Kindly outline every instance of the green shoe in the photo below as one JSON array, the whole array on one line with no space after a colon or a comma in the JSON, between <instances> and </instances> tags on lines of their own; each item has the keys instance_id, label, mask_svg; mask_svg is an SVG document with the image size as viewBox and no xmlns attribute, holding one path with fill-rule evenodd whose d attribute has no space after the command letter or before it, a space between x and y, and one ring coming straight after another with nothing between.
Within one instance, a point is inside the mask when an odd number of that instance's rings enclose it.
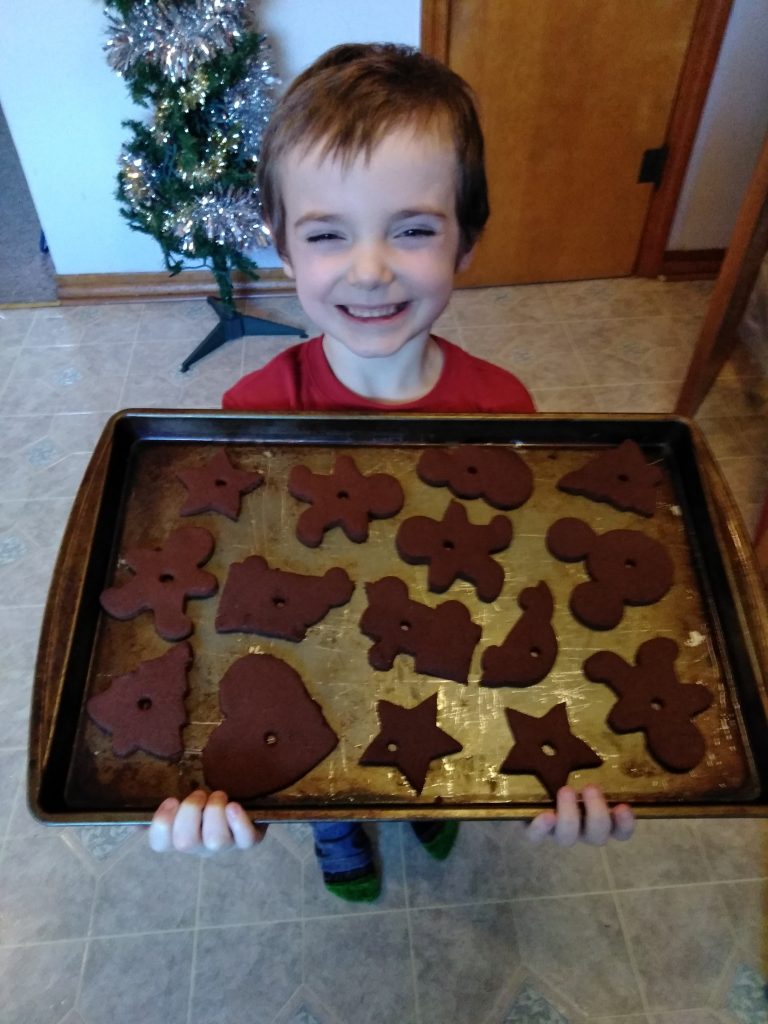
<instances>
[{"instance_id":1,"label":"green shoe","mask_svg":"<svg viewBox=\"0 0 768 1024\"><path fill-rule=\"evenodd\" d=\"M375 872L361 877L343 880L336 878L331 879L323 877L328 890L336 896L344 900L352 902L373 902L379 897L381 889L380 877Z\"/></svg>"},{"instance_id":2,"label":"green shoe","mask_svg":"<svg viewBox=\"0 0 768 1024\"><path fill-rule=\"evenodd\" d=\"M455 821L448 821L444 822L418 822L412 823L413 831L423 847L434 859L443 860L447 858L451 851L457 838L459 823Z\"/></svg>"}]
</instances>

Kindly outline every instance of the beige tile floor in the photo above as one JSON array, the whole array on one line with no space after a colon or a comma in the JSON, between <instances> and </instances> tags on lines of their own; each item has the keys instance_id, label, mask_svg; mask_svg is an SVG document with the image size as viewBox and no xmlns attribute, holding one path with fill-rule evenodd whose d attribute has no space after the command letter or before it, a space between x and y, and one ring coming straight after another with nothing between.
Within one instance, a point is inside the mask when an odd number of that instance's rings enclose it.
<instances>
[{"instance_id":1,"label":"beige tile floor","mask_svg":"<svg viewBox=\"0 0 768 1024\"><path fill-rule=\"evenodd\" d=\"M224 388L287 344L279 337L232 342L183 375L177 367L215 321L204 302L0 310L0 780L0 1024L488 1024L619 1024L755 1024L768 1018L763 986L768 976L768 825L760 821L643 821L633 842L600 849L531 848L517 823L474 823L463 826L455 852L442 866L427 859L406 828L392 823L377 831L386 887L379 903L363 911L327 896L316 873L307 826L277 825L257 852L204 860L150 854L141 831L130 827L48 829L31 820L24 801L26 723L37 636L54 557L72 498L105 419L121 407L215 407ZM519 372L543 411L668 411L672 408L710 289L708 284L623 280L479 290L457 294L439 327L448 337ZM725 368L699 416L751 529L768 481L768 380L755 360L740 350ZM267 299L258 309L285 321L303 320L294 299Z\"/></svg>"}]
</instances>

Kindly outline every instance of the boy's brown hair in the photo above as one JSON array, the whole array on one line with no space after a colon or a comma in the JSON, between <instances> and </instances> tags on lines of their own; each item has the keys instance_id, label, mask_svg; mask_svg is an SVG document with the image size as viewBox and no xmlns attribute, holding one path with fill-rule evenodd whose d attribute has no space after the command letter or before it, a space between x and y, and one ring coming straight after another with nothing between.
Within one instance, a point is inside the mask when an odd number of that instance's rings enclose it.
<instances>
[{"instance_id":1,"label":"boy's brown hair","mask_svg":"<svg viewBox=\"0 0 768 1024\"><path fill-rule=\"evenodd\" d=\"M263 138L259 168L259 183L264 220L269 224L278 252L285 252L286 239L285 215L280 183L280 161L287 152L297 147L306 152L319 144L322 157L333 156L347 163L363 152L368 157L387 132L405 125L424 131L445 130L454 144L457 158L456 214L460 230L460 256L469 251L480 235L489 214L482 133L470 86L443 64L407 46L395 44L343 44L327 51L295 79L276 107Z\"/></svg>"}]
</instances>

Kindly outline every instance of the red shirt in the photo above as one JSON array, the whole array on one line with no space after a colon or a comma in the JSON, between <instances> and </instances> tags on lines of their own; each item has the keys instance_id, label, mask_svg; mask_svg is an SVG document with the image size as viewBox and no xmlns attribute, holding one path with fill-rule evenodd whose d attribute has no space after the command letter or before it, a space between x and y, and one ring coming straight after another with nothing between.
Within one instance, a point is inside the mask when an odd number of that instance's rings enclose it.
<instances>
[{"instance_id":1,"label":"red shirt","mask_svg":"<svg viewBox=\"0 0 768 1024\"><path fill-rule=\"evenodd\" d=\"M409 411L431 413L534 413L535 405L525 386L511 373L487 361L471 355L449 341L433 336L443 352L444 362L440 378L432 390L420 398L400 404L382 403L359 395L345 387L334 375L326 358L320 337L292 346L274 358L264 367L245 376L223 395L222 407L230 410L284 412L298 411L319 412L378 412Z\"/></svg>"}]
</instances>

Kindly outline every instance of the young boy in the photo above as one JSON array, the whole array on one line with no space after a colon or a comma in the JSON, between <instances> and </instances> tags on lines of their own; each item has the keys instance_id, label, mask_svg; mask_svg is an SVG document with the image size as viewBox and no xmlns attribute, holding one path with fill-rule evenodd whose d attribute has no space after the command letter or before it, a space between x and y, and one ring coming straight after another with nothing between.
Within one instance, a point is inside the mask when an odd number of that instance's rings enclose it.
<instances>
[{"instance_id":1,"label":"young boy","mask_svg":"<svg viewBox=\"0 0 768 1024\"><path fill-rule=\"evenodd\" d=\"M321 336L286 350L262 369L248 375L223 395L224 408L251 411L386 411L534 413L531 396L515 376L430 333L449 301L455 272L467 265L489 214L483 156L483 140L471 93L465 82L443 65L402 46L349 44L331 49L295 80L275 110L262 145L260 183L264 213L288 276L293 279L304 311L324 331ZM181 803L170 798L160 806L149 829L153 849L200 851L252 846L265 832L223 794L197 791ZM556 810L543 812L528 827L533 842L551 835L562 846L582 840L595 844L629 838L635 825L631 810L625 804L610 810L599 788L587 786L580 801L569 786L558 793ZM314 825L317 852L327 887L345 899L370 901L380 891L368 840L359 824L330 822ZM412 826L427 852L440 859L448 854L456 834L455 822Z\"/></svg>"}]
</instances>

